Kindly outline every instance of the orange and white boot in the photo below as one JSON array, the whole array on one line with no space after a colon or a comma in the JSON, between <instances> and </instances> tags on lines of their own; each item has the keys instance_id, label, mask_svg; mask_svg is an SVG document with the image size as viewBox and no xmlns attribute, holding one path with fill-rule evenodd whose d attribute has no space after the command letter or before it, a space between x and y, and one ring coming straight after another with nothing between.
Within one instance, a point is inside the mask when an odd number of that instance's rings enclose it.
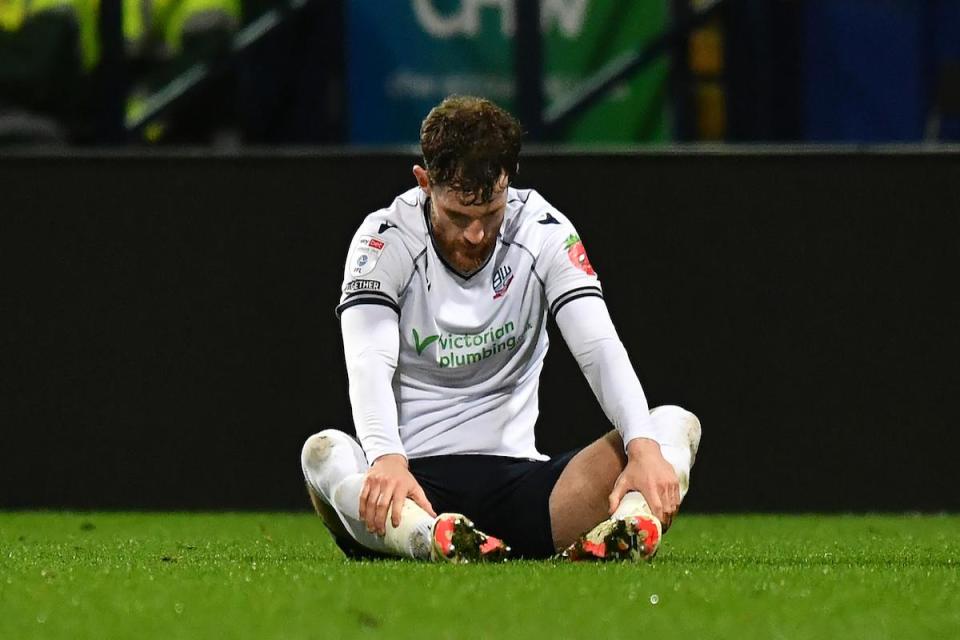
<instances>
[{"instance_id":1,"label":"orange and white boot","mask_svg":"<svg viewBox=\"0 0 960 640\"><path fill-rule=\"evenodd\" d=\"M605 520L583 535L562 553L560 557L573 561L596 560L631 560L636 561L652 559L657 552L662 533L661 522L653 515L630 515L623 518L612 518Z\"/></svg>"},{"instance_id":2,"label":"orange and white boot","mask_svg":"<svg viewBox=\"0 0 960 640\"><path fill-rule=\"evenodd\" d=\"M511 550L502 540L478 531L471 520L461 514L453 513L443 513L436 518L431 534L432 541L431 560L454 563L499 562L505 561Z\"/></svg>"}]
</instances>

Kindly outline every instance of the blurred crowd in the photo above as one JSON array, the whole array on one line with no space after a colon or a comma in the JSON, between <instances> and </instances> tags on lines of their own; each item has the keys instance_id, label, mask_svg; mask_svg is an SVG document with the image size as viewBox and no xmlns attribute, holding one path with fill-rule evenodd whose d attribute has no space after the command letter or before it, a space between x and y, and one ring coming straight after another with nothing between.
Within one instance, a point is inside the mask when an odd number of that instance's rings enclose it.
<instances>
[{"instance_id":1,"label":"blurred crowd","mask_svg":"<svg viewBox=\"0 0 960 640\"><path fill-rule=\"evenodd\" d=\"M282 145L413 142L419 113L445 91L480 93L513 107L515 61L499 50L515 51L515 0L58 0L0 0L0 145ZM637 74L646 81L613 86L608 99L609 115L569 133L566 141L644 143L672 141L785 142L903 142L960 140L960 0L728 0L718 14ZM683 16L711 3L700 0L541 0L547 104L569 92L617 56L641 48Z\"/></svg>"},{"instance_id":2,"label":"blurred crowd","mask_svg":"<svg viewBox=\"0 0 960 640\"><path fill-rule=\"evenodd\" d=\"M336 33L342 12L337 3L308 2L295 11L285 2L266 0L0 0L0 145L188 144L195 145L229 145L245 142L286 143L318 143L338 140L337 121L343 116L327 108L326 94L342 72L342 62L328 53L330 32ZM271 18L247 42L239 42L242 29L259 17Z\"/></svg>"},{"instance_id":3,"label":"blurred crowd","mask_svg":"<svg viewBox=\"0 0 960 640\"><path fill-rule=\"evenodd\" d=\"M0 136L9 141L47 143L96 141L96 114L104 95L98 89L104 80L98 75L105 66L99 0L0 0ZM194 63L223 56L240 25L241 9L239 0L123 0L119 24L123 45L123 60L130 82L123 90L124 110L127 118L134 118L143 108L147 96L163 87Z\"/></svg>"}]
</instances>

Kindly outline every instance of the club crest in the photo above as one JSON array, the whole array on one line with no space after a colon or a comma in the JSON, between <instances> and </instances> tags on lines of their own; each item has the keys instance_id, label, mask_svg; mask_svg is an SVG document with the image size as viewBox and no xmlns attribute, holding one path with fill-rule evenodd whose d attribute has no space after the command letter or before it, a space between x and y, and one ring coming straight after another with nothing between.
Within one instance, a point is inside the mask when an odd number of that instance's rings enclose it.
<instances>
[{"instance_id":1,"label":"club crest","mask_svg":"<svg viewBox=\"0 0 960 640\"><path fill-rule=\"evenodd\" d=\"M492 283L494 294L493 298L497 299L503 296L506 292L513 280L512 268L507 265L501 267L493 274Z\"/></svg>"}]
</instances>

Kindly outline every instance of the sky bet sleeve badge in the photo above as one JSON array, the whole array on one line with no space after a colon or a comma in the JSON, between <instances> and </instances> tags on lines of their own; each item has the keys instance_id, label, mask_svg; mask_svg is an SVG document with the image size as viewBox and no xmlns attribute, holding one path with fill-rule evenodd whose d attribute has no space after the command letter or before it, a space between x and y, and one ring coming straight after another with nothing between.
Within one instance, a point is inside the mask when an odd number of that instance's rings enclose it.
<instances>
[{"instance_id":1,"label":"sky bet sleeve badge","mask_svg":"<svg viewBox=\"0 0 960 640\"><path fill-rule=\"evenodd\" d=\"M361 236L353 250L349 260L350 270L350 274L355 277L366 275L374 269L385 246L385 242L372 236Z\"/></svg>"}]
</instances>

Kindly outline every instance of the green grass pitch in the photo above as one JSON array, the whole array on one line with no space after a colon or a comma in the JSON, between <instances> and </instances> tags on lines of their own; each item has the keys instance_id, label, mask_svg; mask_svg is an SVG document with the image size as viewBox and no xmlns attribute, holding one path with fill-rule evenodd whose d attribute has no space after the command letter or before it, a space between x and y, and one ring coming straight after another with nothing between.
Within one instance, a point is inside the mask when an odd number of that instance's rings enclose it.
<instances>
[{"instance_id":1,"label":"green grass pitch","mask_svg":"<svg viewBox=\"0 0 960 640\"><path fill-rule=\"evenodd\" d=\"M309 514L56 513L0 512L0 639L131 638L419 638L766 638L921 639L960 638L960 516L683 516L665 538L658 557L652 564L566 564L551 562L517 562L499 565L440 566L403 561L349 562L341 556L317 518Z\"/></svg>"}]
</instances>

